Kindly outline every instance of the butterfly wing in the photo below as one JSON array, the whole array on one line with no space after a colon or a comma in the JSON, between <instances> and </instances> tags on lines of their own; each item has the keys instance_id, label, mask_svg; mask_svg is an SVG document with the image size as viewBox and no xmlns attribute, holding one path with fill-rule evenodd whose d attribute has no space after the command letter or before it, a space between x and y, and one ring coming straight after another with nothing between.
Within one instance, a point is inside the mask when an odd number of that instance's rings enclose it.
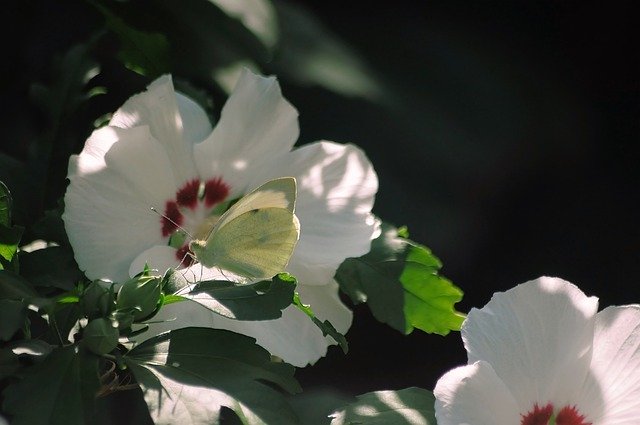
<instances>
[{"instance_id":1,"label":"butterfly wing","mask_svg":"<svg viewBox=\"0 0 640 425\"><path fill-rule=\"evenodd\" d=\"M287 210L293 214L295 210L296 190L296 180L292 177L283 177L268 181L240 199L230 208L224 213L216 223L207 239L208 239L218 230L237 217L249 211L264 208L282 208Z\"/></svg>"},{"instance_id":2,"label":"butterfly wing","mask_svg":"<svg viewBox=\"0 0 640 425\"><path fill-rule=\"evenodd\" d=\"M268 278L284 270L299 238L300 227L299 222L294 213L296 196L296 180L292 177L284 177L268 181L239 200L221 216L205 240L193 240L189 246L200 263L207 267L219 267L234 273L252 278Z\"/></svg>"},{"instance_id":3,"label":"butterfly wing","mask_svg":"<svg viewBox=\"0 0 640 425\"><path fill-rule=\"evenodd\" d=\"M217 230L207 242L206 250L208 258L201 260L204 265L209 260L216 266L233 273L254 279L263 278L269 278L284 270L298 241L300 228L298 219L292 212L284 208L262 208L250 210L233 218Z\"/></svg>"}]
</instances>

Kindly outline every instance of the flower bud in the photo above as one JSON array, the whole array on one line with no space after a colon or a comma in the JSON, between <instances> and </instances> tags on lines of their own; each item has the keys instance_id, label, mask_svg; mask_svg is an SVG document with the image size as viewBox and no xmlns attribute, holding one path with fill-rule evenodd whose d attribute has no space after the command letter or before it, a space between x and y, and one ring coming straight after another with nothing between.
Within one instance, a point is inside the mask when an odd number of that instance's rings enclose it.
<instances>
[{"instance_id":1,"label":"flower bud","mask_svg":"<svg viewBox=\"0 0 640 425\"><path fill-rule=\"evenodd\" d=\"M123 284L118 293L116 304L117 309L122 311L133 310L133 318L137 321L145 318L154 312L158 304L161 293L161 278L156 276L139 276L131 279Z\"/></svg>"}]
</instances>

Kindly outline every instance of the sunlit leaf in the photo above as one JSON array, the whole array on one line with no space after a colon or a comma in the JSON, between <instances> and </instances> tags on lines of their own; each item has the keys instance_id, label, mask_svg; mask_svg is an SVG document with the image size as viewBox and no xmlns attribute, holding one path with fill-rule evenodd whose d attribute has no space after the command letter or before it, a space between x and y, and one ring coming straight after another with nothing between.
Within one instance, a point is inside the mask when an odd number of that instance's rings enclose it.
<instances>
[{"instance_id":1,"label":"sunlit leaf","mask_svg":"<svg viewBox=\"0 0 640 425\"><path fill-rule=\"evenodd\" d=\"M296 282L292 276L285 274L276 275L271 281L263 281L253 284L244 284L240 285L226 281L205 281L194 285L189 292L180 292L179 296L200 304L212 311L225 317L240 320L267 320L280 318L283 310L292 303Z\"/></svg>"},{"instance_id":2,"label":"sunlit leaf","mask_svg":"<svg viewBox=\"0 0 640 425\"><path fill-rule=\"evenodd\" d=\"M57 349L50 353L43 362L39 363L25 370L23 379L16 383L8 386L3 393L5 400L2 408L12 416L12 425L63 425L91 423L94 406L95 395L99 387L98 372L98 358L81 351L76 345Z\"/></svg>"},{"instance_id":3,"label":"sunlit leaf","mask_svg":"<svg viewBox=\"0 0 640 425\"><path fill-rule=\"evenodd\" d=\"M293 377L294 368L288 364L272 362L268 352L255 344L254 339L227 331L204 328L185 328L166 333L143 342L124 356L125 363L131 370L142 388L151 416L156 424L212 424L219 423L221 407L226 407L234 411L244 424L297 424L296 417L277 387L290 393L300 392L299 386Z\"/></svg>"},{"instance_id":4,"label":"sunlit leaf","mask_svg":"<svg viewBox=\"0 0 640 425\"><path fill-rule=\"evenodd\" d=\"M17 252L19 243L23 233L23 228L18 226L8 227L0 224L0 270L7 268L15 270L15 267L8 266L12 263Z\"/></svg>"},{"instance_id":5,"label":"sunlit leaf","mask_svg":"<svg viewBox=\"0 0 640 425\"><path fill-rule=\"evenodd\" d=\"M332 418L331 425L353 425L357 424L386 425L436 425L434 406L435 399L432 393L422 388L413 387L396 391L382 391L372 392L357 396L357 401L333 413L330 417Z\"/></svg>"},{"instance_id":6,"label":"sunlit leaf","mask_svg":"<svg viewBox=\"0 0 640 425\"><path fill-rule=\"evenodd\" d=\"M347 259L339 268L335 277L341 288L355 303L366 302L376 319L406 334L417 328L426 332L446 335L452 330L459 330L465 316L455 310L454 305L462 299L462 291L445 278L439 275L440 261L425 247L400 236L397 229L387 224L383 224L382 233L372 244L370 253L358 258Z\"/></svg>"}]
</instances>

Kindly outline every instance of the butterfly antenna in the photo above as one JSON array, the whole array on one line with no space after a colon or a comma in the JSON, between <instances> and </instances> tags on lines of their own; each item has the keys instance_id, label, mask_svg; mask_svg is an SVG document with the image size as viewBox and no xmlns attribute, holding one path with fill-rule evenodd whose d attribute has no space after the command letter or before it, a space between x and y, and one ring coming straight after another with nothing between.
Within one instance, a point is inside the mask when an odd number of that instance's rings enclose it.
<instances>
[{"instance_id":1,"label":"butterfly antenna","mask_svg":"<svg viewBox=\"0 0 640 425\"><path fill-rule=\"evenodd\" d=\"M193 235L192 235L185 229L169 217L159 212L156 208L152 206L150 209L152 211L159 215L161 217L165 219L175 226L175 227L183 232L192 239L194 239Z\"/></svg>"}]
</instances>

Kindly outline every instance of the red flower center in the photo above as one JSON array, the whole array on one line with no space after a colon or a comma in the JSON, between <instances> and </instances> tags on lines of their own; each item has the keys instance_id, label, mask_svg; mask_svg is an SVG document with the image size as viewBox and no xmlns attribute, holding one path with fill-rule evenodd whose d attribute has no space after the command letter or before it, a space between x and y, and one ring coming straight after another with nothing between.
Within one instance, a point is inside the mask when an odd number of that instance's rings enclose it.
<instances>
[{"instance_id":1,"label":"red flower center","mask_svg":"<svg viewBox=\"0 0 640 425\"><path fill-rule=\"evenodd\" d=\"M163 237L168 237L185 225L185 222L190 222L192 226L194 221L202 221L210 215L211 211L228 197L230 190L230 186L224 182L222 178L216 177L203 182L198 179L194 179L187 182L176 192L175 199L171 199L166 201L163 215L161 217L161 231ZM176 257L184 262L189 253L188 242L182 245L176 252Z\"/></svg>"},{"instance_id":2,"label":"red flower center","mask_svg":"<svg viewBox=\"0 0 640 425\"><path fill-rule=\"evenodd\" d=\"M524 415L522 415L521 425L548 425L553 418L556 425L592 425L592 422L587 422L585 416L580 414L576 407L577 406L566 406L560 409L554 419L554 407L552 403L548 403L545 407L541 407L536 403L531 411Z\"/></svg>"}]
</instances>

